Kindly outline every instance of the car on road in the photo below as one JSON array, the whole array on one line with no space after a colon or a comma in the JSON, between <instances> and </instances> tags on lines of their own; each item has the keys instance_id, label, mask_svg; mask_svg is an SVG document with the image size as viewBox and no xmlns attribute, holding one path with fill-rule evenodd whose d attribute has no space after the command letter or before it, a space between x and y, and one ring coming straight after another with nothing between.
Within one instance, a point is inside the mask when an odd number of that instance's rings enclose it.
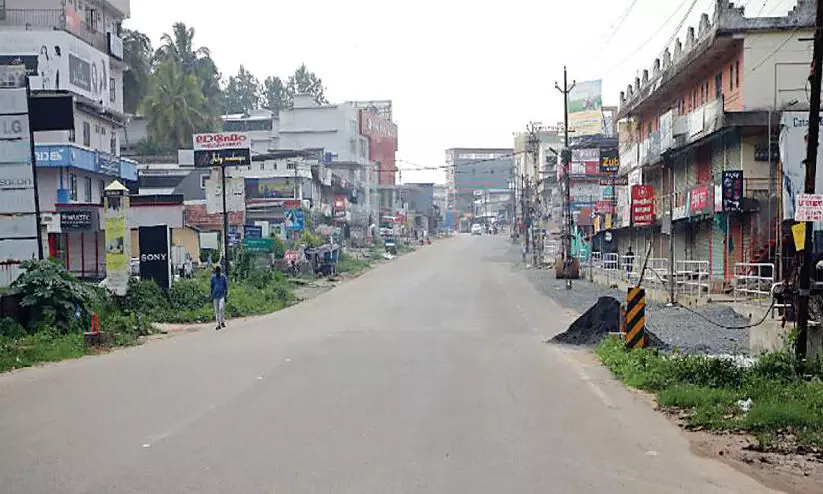
<instances>
[{"instance_id":1,"label":"car on road","mask_svg":"<svg viewBox=\"0 0 823 494\"><path fill-rule=\"evenodd\" d=\"M482 235L483 229L481 225L476 223L472 225L471 230L471 234L474 235Z\"/></svg>"}]
</instances>

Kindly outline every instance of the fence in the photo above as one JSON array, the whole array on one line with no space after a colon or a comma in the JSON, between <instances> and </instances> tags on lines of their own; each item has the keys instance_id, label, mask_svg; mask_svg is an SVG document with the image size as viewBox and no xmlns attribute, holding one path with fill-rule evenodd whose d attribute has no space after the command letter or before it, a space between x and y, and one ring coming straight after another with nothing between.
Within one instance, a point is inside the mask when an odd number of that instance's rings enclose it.
<instances>
[{"instance_id":1,"label":"fence","mask_svg":"<svg viewBox=\"0 0 823 494\"><path fill-rule=\"evenodd\" d=\"M735 301L740 300L754 300L759 303L770 300L771 294L771 289L774 283L775 273L775 267L773 263L735 263L733 284Z\"/></svg>"},{"instance_id":2,"label":"fence","mask_svg":"<svg viewBox=\"0 0 823 494\"><path fill-rule=\"evenodd\" d=\"M688 294L700 297L704 294L709 294L711 290L711 279L709 269L709 262L700 260L683 260L675 262L675 280L678 293Z\"/></svg>"},{"instance_id":3,"label":"fence","mask_svg":"<svg viewBox=\"0 0 823 494\"><path fill-rule=\"evenodd\" d=\"M649 258L645 264L647 269L643 275L643 285L650 287L665 288L667 285L669 266L669 260L666 258ZM632 267L632 271L628 274L629 281L636 285L640 278L644 263L642 260L636 259Z\"/></svg>"}]
</instances>

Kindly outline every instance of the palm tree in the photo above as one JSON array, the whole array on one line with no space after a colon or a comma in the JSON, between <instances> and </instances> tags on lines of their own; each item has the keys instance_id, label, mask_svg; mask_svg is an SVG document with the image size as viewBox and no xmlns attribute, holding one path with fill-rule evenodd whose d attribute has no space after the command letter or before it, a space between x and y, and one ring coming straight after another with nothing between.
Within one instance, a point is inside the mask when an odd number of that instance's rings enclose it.
<instances>
[{"instance_id":1,"label":"palm tree","mask_svg":"<svg viewBox=\"0 0 823 494\"><path fill-rule=\"evenodd\" d=\"M123 78L124 109L126 113L135 113L148 89L151 70L152 49L150 39L145 34L135 30L124 29L123 43L124 47L124 59L130 69L124 73Z\"/></svg>"},{"instance_id":2,"label":"palm tree","mask_svg":"<svg viewBox=\"0 0 823 494\"><path fill-rule=\"evenodd\" d=\"M201 85L196 76L185 72L178 64L171 60L167 60L160 63L154 72L148 93L143 103L143 108L148 120L149 137L166 146L170 149L191 147L193 133L215 129L215 121L207 100L203 94Z\"/></svg>"}]
</instances>

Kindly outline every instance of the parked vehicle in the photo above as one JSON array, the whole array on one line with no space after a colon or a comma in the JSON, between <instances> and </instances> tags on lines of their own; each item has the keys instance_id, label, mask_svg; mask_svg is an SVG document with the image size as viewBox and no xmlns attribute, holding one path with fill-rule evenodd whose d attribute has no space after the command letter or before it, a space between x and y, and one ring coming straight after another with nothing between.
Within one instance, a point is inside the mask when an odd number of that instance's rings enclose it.
<instances>
[{"instance_id":1,"label":"parked vehicle","mask_svg":"<svg viewBox=\"0 0 823 494\"><path fill-rule=\"evenodd\" d=\"M397 249L396 242L393 236L385 237L384 243L384 247L387 252L393 255L397 255Z\"/></svg>"},{"instance_id":2,"label":"parked vehicle","mask_svg":"<svg viewBox=\"0 0 823 494\"><path fill-rule=\"evenodd\" d=\"M474 235L482 235L483 231L483 229L481 225L476 223L471 226L471 234Z\"/></svg>"}]
</instances>

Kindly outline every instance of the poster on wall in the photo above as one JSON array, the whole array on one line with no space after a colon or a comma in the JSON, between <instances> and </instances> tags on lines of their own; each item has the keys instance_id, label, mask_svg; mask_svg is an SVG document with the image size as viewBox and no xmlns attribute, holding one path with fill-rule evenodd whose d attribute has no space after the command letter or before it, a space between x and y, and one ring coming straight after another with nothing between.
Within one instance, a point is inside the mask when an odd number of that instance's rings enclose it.
<instances>
[{"instance_id":1,"label":"poster on wall","mask_svg":"<svg viewBox=\"0 0 823 494\"><path fill-rule=\"evenodd\" d=\"M782 164L782 181L783 191L782 208L784 220L793 220L795 216L795 210L798 194L804 193L805 175L806 141L808 134L808 112L784 112L781 121L781 130L779 144L780 160ZM817 192L823 191L823 167L818 166L815 181L815 188ZM823 163L823 146L818 146L817 163Z\"/></svg>"},{"instance_id":2,"label":"poster on wall","mask_svg":"<svg viewBox=\"0 0 823 494\"><path fill-rule=\"evenodd\" d=\"M119 181L115 181L105 189L105 251L107 282L107 288L115 294L121 296L126 295L130 273L130 233L127 227L128 220L129 198L127 189Z\"/></svg>"},{"instance_id":3,"label":"poster on wall","mask_svg":"<svg viewBox=\"0 0 823 494\"><path fill-rule=\"evenodd\" d=\"M169 229L167 225L157 225L159 226L140 227L138 229L140 252L139 261L140 280L154 280L162 290L169 290L171 281L171 268L169 250Z\"/></svg>"},{"instance_id":4,"label":"poster on wall","mask_svg":"<svg viewBox=\"0 0 823 494\"><path fill-rule=\"evenodd\" d=\"M574 130L574 136L595 135L603 134L602 91L602 80L595 80L591 81L577 82L568 96L569 127Z\"/></svg>"},{"instance_id":5,"label":"poster on wall","mask_svg":"<svg viewBox=\"0 0 823 494\"><path fill-rule=\"evenodd\" d=\"M110 105L109 81L112 75L108 55L92 47L78 38L64 31L44 31L2 30L0 34L0 66L19 59L25 66L33 90L68 90L90 99L106 108Z\"/></svg>"},{"instance_id":6,"label":"poster on wall","mask_svg":"<svg viewBox=\"0 0 823 494\"><path fill-rule=\"evenodd\" d=\"M732 212L739 212L741 209L741 205L743 197L743 170L729 170L722 173L722 210Z\"/></svg>"}]
</instances>

